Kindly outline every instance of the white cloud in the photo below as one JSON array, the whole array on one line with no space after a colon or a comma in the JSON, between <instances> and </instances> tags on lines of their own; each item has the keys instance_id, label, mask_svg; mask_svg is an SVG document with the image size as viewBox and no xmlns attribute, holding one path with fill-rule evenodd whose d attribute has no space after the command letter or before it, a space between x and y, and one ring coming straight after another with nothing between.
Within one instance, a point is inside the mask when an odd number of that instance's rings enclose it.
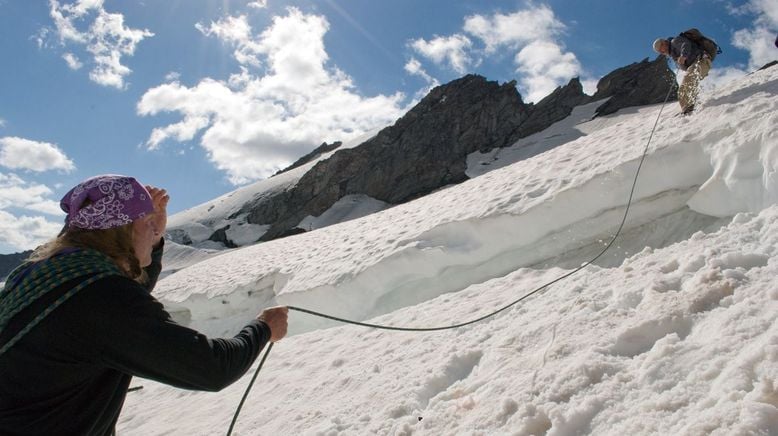
<instances>
[{"instance_id":1,"label":"white cloud","mask_svg":"<svg viewBox=\"0 0 778 436\"><path fill-rule=\"evenodd\" d=\"M256 0L247 4L248 8L261 9L266 8L268 0Z\"/></svg>"},{"instance_id":2,"label":"white cloud","mask_svg":"<svg viewBox=\"0 0 778 436\"><path fill-rule=\"evenodd\" d=\"M49 48L49 43L50 39L49 36L52 30L48 27L44 27L38 30L37 35L35 35L30 38L35 40L39 49Z\"/></svg>"},{"instance_id":3,"label":"white cloud","mask_svg":"<svg viewBox=\"0 0 778 436\"><path fill-rule=\"evenodd\" d=\"M424 69L419 61L415 58L411 58L404 66L405 71L412 75L418 76L422 78L426 83L435 86L437 86L439 83L436 79L430 76Z\"/></svg>"},{"instance_id":4,"label":"white cloud","mask_svg":"<svg viewBox=\"0 0 778 436\"><path fill-rule=\"evenodd\" d=\"M0 118L0 128L3 127L5 127L6 123L6 119L5 121L4 119Z\"/></svg>"},{"instance_id":5,"label":"white cloud","mask_svg":"<svg viewBox=\"0 0 778 436\"><path fill-rule=\"evenodd\" d=\"M765 24L765 25L774 27L778 26L778 4L773 0L750 0L746 7L750 9L753 13L757 14L757 21Z\"/></svg>"},{"instance_id":6,"label":"white cloud","mask_svg":"<svg viewBox=\"0 0 778 436\"><path fill-rule=\"evenodd\" d=\"M154 34L150 31L130 28L124 25L124 15L116 13L108 13L103 7L103 0L80 0L71 4L62 4L57 0L50 0L50 14L54 22L60 41L63 45L70 43L82 46L93 56L93 67L89 75L91 80L101 85L124 89L124 79L132 71L121 63L123 56L132 56L138 43ZM72 58L64 57L71 69L76 55L68 53ZM39 46L44 46L45 32L38 39ZM85 30L79 30L79 26Z\"/></svg>"},{"instance_id":7,"label":"white cloud","mask_svg":"<svg viewBox=\"0 0 778 436\"><path fill-rule=\"evenodd\" d=\"M165 77L165 81L168 82L174 82L179 80L181 76L180 73L176 72L169 72Z\"/></svg>"},{"instance_id":8,"label":"white cloud","mask_svg":"<svg viewBox=\"0 0 778 436\"><path fill-rule=\"evenodd\" d=\"M702 91L702 95L711 93L716 88L722 85L730 84L734 80L746 75L747 71L734 67L719 67L711 69L708 76L699 84Z\"/></svg>"},{"instance_id":9,"label":"white cloud","mask_svg":"<svg viewBox=\"0 0 778 436\"><path fill-rule=\"evenodd\" d=\"M776 59L776 49L773 43L776 33L764 26L757 26L752 29L741 29L734 33L732 40L733 45L749 52L749 68L753 70L758 68L771 61Z\"/></svg>"},{"instance_id":10,"label":"white cloud","mask_svg":"<svg viewBox=\"0 0 778 436\"><path fill-rule=\"evenodd\" d=\"M44 142L39 142L17 137L2 137L0 140L0 165L4 166L11 169L21 169L39 172L53 170L58 170L69 172L75 169L74 163L56 145Z\"/></svg>"},{"instance_id":11,"label":"white cloud","mask_svg":"<svg viewBox=\"0 0 778 436\"><path fill-rule=\"evenodd\" d=\"M25 207L27 209L43 213L50 215L65 215L60 206L60 203L57 201L48 199L50 200L44 200L40 202L31 203Z\"/></svg>"},{"instance_id":12,"label":"white cloud","mask_svg":"<svg viewBox=\"0 0 778 436\"><path fill-rule=\"evenodd\" d=\"M67 62L69 68L73 70L78 70L84 65L79 61L78 57L71 53L66 53L63 55L63 59Z\"/></svg>"},{"instance_id":13,"label":"white cloud","mask_svg":"<svg viewBox=\"0 0 778 436\"><path fill-rule=\"evenodd\" d=\"M17 207L25 209L32 204L39 204L47 201L46 197L53 193L50 189L44 185L38 184L30 184L14 173L6 174L0 172L0 203L0 209L6 209L10 207Z\"/></svg>"},{"instance_id":14,"label":"white cloud","mask_svg":"<svg viewBox=\"0 0 778 436\"><path fill-rule=\"evenodd\" d=\"M433 40L428 42L423 39L414 40L411 47L417 52L439 64L446 62L457 73L463 73L468 65L477 65L484 61L484 57L501 54L498 50L505 50L514 53L513 59L518 77L519 88L526 102L535 102L543 98L559 86L567 83L570 79L584 75L583 68L574 53L566 51L560 39L567 27L557 19L552 9L546 5L535 6L530 4L526 9L507 14L497 13L490 16L480 15L467 16L464 20L463 31L472 36L483 44L482 48L473 44L471 40L459 33L446 37L436 36ZM596 87L596 81L590 77L582 77L582 83L586 85L587 92L592 92ZM406 65L406 70L409 74L420 75L424 70L421 65Z\"/></svg>"},{"instance_id":15,"label":"white cloud","mask_svg":"<svg viewBox=\"0 0 778 436\"><path fill-rule=\"evenodd\" d=\"M519 76L519 85L525 101L534 102L541 100L557 87L566 83L572 78L581 75L583 69L573 52L565 52L564 47L558 39L567 26L556 18L552 9L545 4L509 14L495 14L490 17L476 15L465 18L465 31L481 39L484 43L486 53L492 53L502 46L512 50L519 50L514 59Z\"/></svg>"},{"instance_id":16,"label":"white cloud","mask_svg":"<svg viewBox=\"0 0 778 436\"><path fill-rule=\"evenodd\" d=\"M207 36L213 36L217 37L226 43L233 44L236 48L233 54L238 62L242 65L247 65L259 67L261 63L258 56L263 52L263 48L253 38L252 30L246 17L242 15L237 17L227 17L217 22L213 22L207 27L198 22L195 26L200 32Z\"/></svg>"},{"instance_id":17,"label":"white cloud","mask_svg":"<svg viewBox=\"0 0 778 436\"><path fill-rule=\"evenodd\" d=\"M16 216L4 210L0 210L0 241L21 251L33 249L50 239L56 236L62 227L62 224L48 220L41 216Z\"/></svg>"},{"instance_id":18,"label":"white cloud","mask_svg":"<svg viewBox=\"0 0 778 436\"><path fill-rule=\"evenodd\" d=\"M200 143L216 167L226 172L231 182L238 184L267 177L324 141L347 140L373 128L388 124L401 116L405 108L400 106L405 97L401 94L366 97L357 93L350 77L336 68L327 68L328 56L322 40L330 25L324 17L304 14L296 8L289 8L286 15L274 17L272 24L258 35L253 32L245 16L229 17L207 26L198 27L204 34L218 37L235 47L235 57L244 67L226 81L206 78L191 88L177 83L167 83L146 91L137 105L138 114L149 116L164 112L179 112L183 118L179 122L154 129L145 145L151 149L168 140L190 141L202 133ZM261 63L266 70L260 73L256 65Z\"/></svg>"},{"instance_id":19,"label":"white cloud","mask_svg":"<svg viewBox=\"0 0 778 436\"><path fill-rule=\"evenodd\" d=\"M471 40L464 35L457 34L446 37L435 36L432 40L428 41L421 39L414 40L410 45L419 54L430 59L437 64L447 63L456 72L461 74L465 72L472 61L468 53L472 45Z\"/></svg>"},{"instance_id":20,"label":"white cloud","mask_svg":"<svg viewBox=\"0 0 778 436\"><path fill-rule=\"evenodd\" d=\"M26 182L17 175L0 173L0 241L21 251L33 248L47 240L57 235L62 226L61 219L52 221L43 216L16 215L5 209L13 208L57 216L64 216L57 202L48 198L53 192L44 185Z\"/></svg>"},{"instance_id":21,"label":"white cloud","mask_svg":"<svg viewBox=\"0 0 778 436\"><path fill-rule=\"evenodd\" d=\"M581 66L574 53L566 52L556 43L551 41L537 40L525 46L515 57L515 61L518 66L517 70L521 73L520 83L528 92L526 96L527 101L539 101L560 85L579 75L581 71Z\"/></svg>"},{"instance_id":22,"label":"white cloud","mask_svg":"<svg viewBox=\"0 0 778 436\"><path fill-rule=\"evenodd\" d=\"M514 49L536 40L550 40L559 35L565 28L564 24L557 20L551 8L544 5L508 14L495 14L491 17L476 15L470 16L465 19L464 30L474 36L478 37L485 43L487 53L493 52L499 47L504 45Z\"/></svg>"},{"instance_id":23,"label":"white cloud","mask_svg":"<svg viewBox=\"0 0 778 436\"><path fill-rule=\"evenodd\" d=\"M733 33L732 41L733 45L749 52L749 69L753 70L759 68L765 64L778 58L774 44L775 39L778 32L778 3L774 0L751 0L735 13L749 13L755 15L755 19L751 28L739 30Z\"/></svg>"},{"instance_id":24,"label":"white cloud","mask_svg":"<svg viewBox=\"0 0 778 436\"><path fill-rule=\"evenodd\" d=\"M590 78L588 79L581 80L582 87L585 94L590 95L590 96L595 94L597 90L597 85L599 81L595 79Z\"/></svg>"},{"instance_id":25,"label":"white cloud","mask_svg":"<svg viewBox=\"0 0 778 436\"><path fill-rule=\"evenodd\" d=\"M434 88L440 85L440 82L436 79L430 76L424 69L419 61L412 57L404 66L405 71L412 75L419 76L426 82L427 86L418 90L413 97L413 101L407 106L413 106L416 104Z\"/></svg>"}]
</instances>

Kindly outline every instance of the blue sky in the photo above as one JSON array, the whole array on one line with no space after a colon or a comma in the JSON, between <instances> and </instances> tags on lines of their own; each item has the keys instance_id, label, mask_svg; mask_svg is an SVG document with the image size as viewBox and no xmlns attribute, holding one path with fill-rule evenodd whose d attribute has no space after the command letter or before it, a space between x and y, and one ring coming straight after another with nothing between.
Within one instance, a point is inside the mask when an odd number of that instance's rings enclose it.
<instances>
[{"instance_id":1,"label":"blue sky","mask_svg":"<svg viewBox=\"0 0 778 436\"><path fill-rule=\"evenodd\" d=\"M432 87L473 72L501 82L514 80L525 101L535 101L573 77L580 77L590 92L600 77L613 69L654 56L650 44L657 36L670 36L694 26L719 42L724 52L716 61L709 85L726 81L778 57L773 41L778 30L778 0L722 1L498 1L412 0L373 1L341 0L244 0L46 1L0 0L0 53L3 57L0 85L0 254L31 248L55 234L64 219L57 206L59 198L80 180L101 173L123 173L171 191L170 213L180 211L267 176L325 141L342 140L390 123L405 112Z\"/></svg>"}]
</instances>

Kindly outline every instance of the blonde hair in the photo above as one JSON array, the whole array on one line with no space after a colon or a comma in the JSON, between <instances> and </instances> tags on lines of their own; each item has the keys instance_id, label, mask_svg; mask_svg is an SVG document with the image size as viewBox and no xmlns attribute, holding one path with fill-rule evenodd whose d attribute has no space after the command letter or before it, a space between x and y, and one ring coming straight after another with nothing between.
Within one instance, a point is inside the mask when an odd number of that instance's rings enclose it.
<instances>
[{"instance_id":1,"label":"blonde hair","mask_svg":"<svg viewBox=\"0 0 778 436\"><path fill-rule=\"evenodd\" d=\"M28 259L34 262L48 259L68 248L94 249L110 257L124 273L128 277L140 283L145 282L146 276L134 251L133 244L133 228L131 223L123 226L107 229L99 229L91 230L69 227L64 230L59 236L37 248Z\"/></svg>"}]
</instances>

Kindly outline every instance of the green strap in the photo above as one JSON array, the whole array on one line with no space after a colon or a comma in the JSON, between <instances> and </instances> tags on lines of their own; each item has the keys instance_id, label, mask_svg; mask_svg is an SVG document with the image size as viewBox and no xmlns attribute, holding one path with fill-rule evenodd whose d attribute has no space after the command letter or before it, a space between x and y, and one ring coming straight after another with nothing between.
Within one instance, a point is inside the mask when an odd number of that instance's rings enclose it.
<instances>
[{"instance_id":1,"label":"green strap","mask_svg":"<svg viewBox=\"0 0 778 436\"><path fill-rule=\"evenodd\" d=\"M101 273L91 277L77 285L56 300L32 320L0 349L0 356L1 356L16 343L55 309L79 291L98 280L115 274L112 273Z\"/></svg>"},{"instance_id":2,"label":"green strap","mask_svg":"<svg viewBox=\"0 0 778 436\"><path fill-rule=\"evenodd\" d=\"M79 250L74 252L58 256L36 263L27 263L14 270L8 278L4 289L0 294L0 333L7 327L12 318L54 289L70 281L81 278L79 283L46 307L30 321L5 344L0 349L1 356L54 310L82 289L100 279L114 275L122 275L117 265L107 256L95 250Z\"/></svg>"}]
</instances>

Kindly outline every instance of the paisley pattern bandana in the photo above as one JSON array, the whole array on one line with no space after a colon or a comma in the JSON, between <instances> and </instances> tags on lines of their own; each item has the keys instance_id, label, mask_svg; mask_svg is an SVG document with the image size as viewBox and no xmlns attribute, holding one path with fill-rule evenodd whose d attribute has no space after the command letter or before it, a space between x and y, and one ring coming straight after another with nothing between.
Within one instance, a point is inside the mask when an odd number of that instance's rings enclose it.
<instances>
[{"instance_id":1,"label":"paisley pattern bandana","mask_svg":"<svg viewBox=\"0 0 778 436\"><path fill-rule=\"evenodd\" d=\"M153 212L153 205L149 191L134 178L118 175L101 175L85 180L65 194L60 203L60 207L67 213L66 222L68 226L85 229L107 229L122 226Z\"/></svg>"}]
</instances>

